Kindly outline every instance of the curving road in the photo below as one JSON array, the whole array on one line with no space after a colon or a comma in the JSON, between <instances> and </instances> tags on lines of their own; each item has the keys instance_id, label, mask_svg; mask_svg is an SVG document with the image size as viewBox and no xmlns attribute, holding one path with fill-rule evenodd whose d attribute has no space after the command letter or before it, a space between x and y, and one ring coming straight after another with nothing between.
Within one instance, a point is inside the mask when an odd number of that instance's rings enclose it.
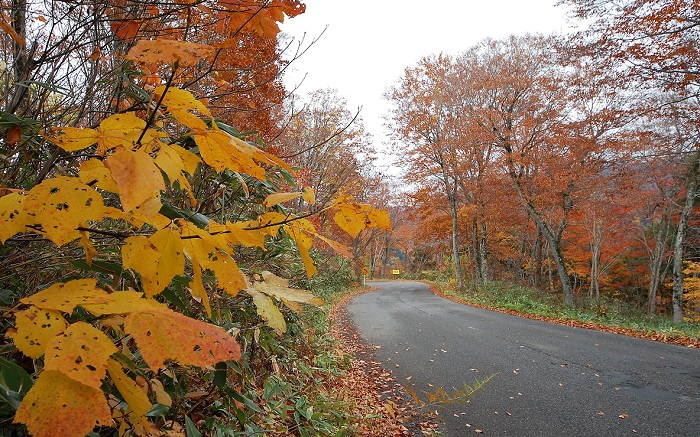
<instances>
[{"instance_id":1,"label":"curving road","mask_svg":"<svg viewBox=\"0 0 700 437\"><path fill-rule=\"evenodd\" d=\"M492 379L465 404L451 405L452 411L441 411L448 436L485 435L537 436L700 436L700 350L681 347L607 333L546 323L461 305L436 296L421 282L372 282L379 290L358 296L349 303L348 310L352 321L366 343L377 345L376 356L400 383L421 393L444 387L448 392L494 375Z\"/></svg>"}]
</instances>

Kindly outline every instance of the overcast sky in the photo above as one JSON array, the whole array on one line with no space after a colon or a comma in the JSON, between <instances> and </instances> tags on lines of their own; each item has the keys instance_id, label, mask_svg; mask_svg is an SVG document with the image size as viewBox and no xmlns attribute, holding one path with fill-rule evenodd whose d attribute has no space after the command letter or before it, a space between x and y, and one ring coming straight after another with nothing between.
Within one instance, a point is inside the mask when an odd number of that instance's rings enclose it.
<instances>
[{"instance_id":1,"label":"overcast sky","mask_svg":"<svg viewBox=\"0 0 700 437\"><path fill-rule=\"evenodd\" d=\"M287 19L282 26L282 31L299 40L305 36L307 42L325 32L313 46L299 59L293 63L286 77L287 86L294 87L306 75L298 94L303 95L320 88L335 88L348 102L350 112L362 107L361 115L366 128L374 137L375 146L379 149L387 142L382 116L388 112L390 105L382 96L386 89L397 82L405 68L414 66L421 57L442 52L456 54L474 45L484 38L501 38L512 34L547 33L567 30L566 9L554 6L555 0L333 0L304 0L307 12L292 19Z\"/></svg>"}]
</instances>

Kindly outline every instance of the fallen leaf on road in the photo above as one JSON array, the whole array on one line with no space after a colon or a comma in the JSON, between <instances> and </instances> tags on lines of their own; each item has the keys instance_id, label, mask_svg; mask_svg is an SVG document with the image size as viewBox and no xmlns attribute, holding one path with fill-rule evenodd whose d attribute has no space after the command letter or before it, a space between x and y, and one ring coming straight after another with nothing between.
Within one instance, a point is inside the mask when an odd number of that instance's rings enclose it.
<instances>
[{"instance_id":1,"label":"fallen leaf on road","mask_svg":"<svg viewBox=\"0 0 700 437\"><path fill-rule=\"evenodd\" d=\"M629 415L625 413L623 413L618 416L621 419L625 419L629 417Z\"/></svg>"}]
</instances>

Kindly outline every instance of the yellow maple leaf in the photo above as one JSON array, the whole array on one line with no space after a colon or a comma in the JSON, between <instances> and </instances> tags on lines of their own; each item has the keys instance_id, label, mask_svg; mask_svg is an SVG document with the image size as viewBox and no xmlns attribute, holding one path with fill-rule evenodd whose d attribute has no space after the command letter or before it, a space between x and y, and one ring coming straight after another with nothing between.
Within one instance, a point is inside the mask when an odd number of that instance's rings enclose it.
<instances>
[{"instance_id":1,"label":"yellow maple leaf","mask_svg":"<svg viewBox=\"0 0 700 437\"><path fill-rule=\"evenodd\" d=\"M258 223L255 221L247 221L245 222L227 222L226 227L230 234L225 234L230 242L231 241L232 245L239 244L243 246L250 247L256 246L265 249L265 237L266 233L259 229L253 230L247 229Z\"/></svg>"},{"instance_id":2,"label":"yellow maple leaf","mask_svg":"<svg viewBox=\"0 0 700 437\"><path fill-rule=\"evenodd\" d=\"M97 287L97 281L94 279L79 279L70 281L63 283L55 283L45 289L25 298L21 299L22 303L35 306L45 310L55 310L70 314L76 307L85 304L91 304L106 303L114 299L105 291Z\"/></svg>"},{"instance_id":3,"label":"yellow maple leaf","mask_svg":"<svg viewBox=\"0 0 700 437\"><path fill-rule=\"evenodd\" d=\"M31 226L35 224L35 217L27 212L24 208L24 204L26 197L26 193L13 192L0 198L0 243L4 243L7 239L20 232L25 232L27 226Z\"/></svg>"},{"instance_id":4,"label":"yellow maple leaf","mask_svg":"<svg viewBox=\"0 0 700 437\"><path fill-rule=\"evenodd\" d=\"M101 390L80 383L57 371L46 370L42 373L24 398L17 411L13 423L24 423L32 437L85 437L95 426L112 426L111 412L104 394Z\"/></svg>"},{"instance_id":5,"label":"yellow maple leaf","mask_svg":"<svg viewBox=\"0 0 700 437\"><path fill-rule=\"evenodd\" d=\"M108 156L105 161L105 166L109 169L114 180L119 188L119 194L124 211L132 211L138 206L149 200L157 197L161 191L166 190L163 178L153 159L142 150L133 151L119 146L116 151Z\"/></svg>"},{"instance_id":6,"label":"yellow maple leaf","mask_svg":"<svg viewBox=\"0 0 700 437\"><path fill-rule=\"evenodd\" d=\"M322 235L317 233L315 237L326 243L329 246L337 252L347 258L354 258L349 248L345 245L334 240L332 240Z\"/></svg>"},{"instance_id":7,"label":"yellow maple leaf","mask_svg":"<svg viewBox=\"0 0 700 437\"><path fill-rule=\"evenodd\" d=\"M140 236L135 236L127 238L122 249L122 260L125 268L130 268L140 274L144 290L147 296L151 297L163 291L175 276L184 272L184 261L183 244L176 231L167 228L157 232L150 237Z\"/></svg>"},{"instance_id":8,"label":"yellow maple leaf","mask_svg":"<svg viewBox=\"0 0 700 437\"><path fill-rule=\"evenodd\" d=\"M135 381L128 377L124 372L121 365L115 359L109 359L107 363L107 371L113 383L128 405L129 409L136 417L135 419L143 426L148 426L148 422L146 418L146 413L153 407L146 394L142 390Z\"/></svg>"},{"instance_id":9,"label":"yellow maple leaf","mask_svg":"<svg viewBox=\"0 0 700 437\"><path fill-rule=\"evenodd\" d=\"M223 328L190 318L166 308L155 308L128 314L124 326L127 333L133 336L145 361L152 370L160 370L164 365L165 361L171 359L182 365L191 365L201 367L211 366L219 362L240 359L240 348L238 344Z\"/></svg>"},{"instance_id":10,"label":"yellow maple leaf","mask_svg":"<svg viewBox=\"0 0 700 437\"><path fill-rule=\"evenodd\" d=\"M154 40L139 40L129 51L124 57L125 59L148 64L156 64L171 63L178 61L181 66L189 66L194 65L206 58L213 56L215 52L215 48L208 45L163 39L158 39Z\"/></svg>"},{"instance_id":11,"label":"yellow maple leaf","mask_svg":"<svg viewBox=\"0 0 700 437\"><path fill-rule=\"evenodd\" d=\"M194 137L196 144L198 145L201 156L204 161L218 172L228 169L232 171L250 175L260 180L265 180L265 170L257 164L255 162L252 157L255 148L228 134L228 133L218 130L195 130ZM241 147L240 142L246 145Z\"/></svg>"},{"instance_id":12,"label":"yellow maple leaf","mask_svg":"<svg viewBox=\"0 0 700 437\"><path fill-rule=\"evenodd\" d=\"M51 310L45 310L31 306L29 309L15 313L16 332L8 332L8 336L12 338L15 346L27 356L35 359L43 355L50 340L64 331L68 326L68 324L59 311Z\"/></svg>"},{"instance_id":13,"label":"yellow maple leaf","mask_svg":"<svg viewBox=\"0 0 700 437\"><path fill-rule=\"evenodd\" d=\"M97 154L103 156L109 150L118 147L130 148L133 147L143 131L146 127L146 122L137 116L132 111L127 113L115 114L103 120L100 124L97 130L99 134L98 143Z\"/></svg>"},{"instance_id":14,"label":"yellow maple leaf","mask_svg":"<svg viewBox=\"0 0 700 437\"><path fill-rule=\"evenodd\" d=\"M93 185L100 189L114 193L118 193L118 187L109 170L102 161L94 158L92 158L80 164L79 180L87 185Z\"/></svg>"},{"instance_id":15,"label":"yellow maple leaf","mask_svg":"<svg viewBox=\"0 0 700 437\"><path fill-rule=\"evenodd\" d=\"M255 281L248 290L252 289L278 299L315 305L321 305L325 304L324 300L305 290L290 288L288 280L277 276L268 271L262 272L263 281Z\"/></svg>"},{"instance_id":16,"label":"yellow maple leaf","mask_svg":"<svg viewBox=\"0 0 700 437\"><path fill-rule=\"evenodd\" d=\"M286 323L282 314L274 303L271 298L262 293L250 288L246 291L252 298L258 314L262 319L266 321L268 325L274 329L278 336L286 332Z\"/></svg>"},{"instance_id":17,"label":"yellow maple leaf","mask_svg":"<svg viewBox=\"0 0 700 437\"><path fill-rule=\"evenodd\" d=\"M192 129L207 130L208 127L204 121L189 111L195 111L212 119L212 115L207 107L201 101L197 100L191 92L181 89L173 87L168 88L161 86L154 91L154 99L162 101L162 105L168 108L168 110L179 122Z\"/></svg>"},{"instance_id":18,"label":"yellow maple leaf","mask_svg":"<svg viewBox=\"0 0 700 437\"><path fill-rule=\"evenodd\" d=\"M390 218L388 212L374 208L366 204L354 204L348 196L343 196L336 201L332 209L335 213L333 218L337 225L349 234L354 238L363 230L367 228L378 228L391 231Z\"/></svg>"},{"instance_id":19,"label":"yellow maple leaf","mask_svg":"<svg viewBox=\"0 0 700 437\"><path fill-rule=\"evenodd\" d=\"M64 127L55 128L55 131L50 133L42 132L42 135L48 140L52 142L66 151L70 152L84 149L94 144L98 141L100 135L97 130L86 128Z\"/></svg>"},{"instance_id":20,"label":"yellow maple leaf","mask_svg":"<svg viewBox=\"0 0 700 437\"><path fill-rule=\"evenodd\" d=\"M290 193L274 193L267 196L262 204L267 208L295 199L302 197L303 193L301 192L294 192Z\"/></svg>"},{"instance_id":21,"label":"yellow maple leaf","mask_svg":"<svg viewBox=\"0 0 700 437\"><path fill-rule=\"evenodd\" d=\"M207 264L207 269L211 270L215 275L217 280L217 288L223 289L226 293L232 296L236 296L238 291L246 289L247 285L244 277L237 264L227 253L217 252L211 255Z\"/></svg>"},{"instance_id":22,"label":"yellow maple leaf","mask_svg":"<svg viewBox=\"0 0 700 437\"><path fill-rule=\"evenodd\" d=\"M297 244L298 250L303 262L309 279L318 272L313 260L310 255L309 251L312 245L314 236L316 232L312 223L305 219L302 219L291 222L283 227L285 230Z\"/></svg>"},{"instance_id":23,"label":"yellow maple leaf","mask_svg":"<svg viewBox=\"0 0 700 437\"><path fill-rule=\"evenodd\" d=\"M44 181L30 190L24 203L25 210L33 212L48 238L59 246L81 237L77 228L85 224L90 220L98 220L102 218L104 213L104 204L102 198L95 190L79 181L78 178L59 176Z\"/></svg>"},{"instance_id":24,"label":"yellow maple leaf","mask_svg":"<svg viewBox=\"0 0 700 437\"><path fill-rule=\"evenodd\" d=\"M305 202L306 201L308 204L313 205L316 201L316 199L314 190L310 187L304 187L302 192L302 196Z\"/></svg>"},{"instance_id":25,"label":"yellow maple leaf","mask_svg":"<svg viewBox=\"0 0 700 437\"><path fill-rule=\"evenodd\" d=\"M124 314L155 308L165 307L164 305L152 299L143 297L143 293L132 291L119 291L109 295L112 300L104 303L86 303L81 306L91 313L97 316Z\"/></svg>"},{"instance_id":26,"label":"yellow maple leaf","mask_svg":"<svg viewBox=\"0 0 700 437\"><path fill-rule=\"evenodd\" d=\"M68 327L62 334L55 337L49 342L45 354L45 370L54 370L59 371L74 380L96 389L100 388L101 380L106 374L107 361L111 355L119 351L108 336L88 323L82 322L76 322Z\"/></svg>"},{"instance_id":27,"label":"yellow maple leaf","mask_svg":"<svg viewBox=\"0 0 700 437\"><path fill-rule=\"evenodd\" d=\"M191 152L177 145L170 145L171 149L175 151L180 157L183 163L184 171L191 175L194 174L197 168L198 164L202 162L198 156Z\"/></svg>"},{"instance_id":28,"label":"yellow maple leaf","mask_svg":"<svg viewBox=\"0 0 700 437\"><path fill-rule=\"evenodd\" d=\"M191 293L194 298L202 303L208 316L211 317L212 313L208 295L204 287L202 276L202 271L201 267L194 257L191 262L192 264L193 275L193 279L190 283L190 287Z\"/></svg>"},{"instance_id":29,"label":"yellow maple leaf","mask_svg":"<svg viewBox=\"0 0 700 437\"><path fill-rule=\"evenodd\" d=\"M89 233L86 231L80 231L80 242L85 252L86 257L86 261L88 265L92 265L92 259L98 254L97 250L92 243L89 238Z\"/></svg>"}]
</instances>

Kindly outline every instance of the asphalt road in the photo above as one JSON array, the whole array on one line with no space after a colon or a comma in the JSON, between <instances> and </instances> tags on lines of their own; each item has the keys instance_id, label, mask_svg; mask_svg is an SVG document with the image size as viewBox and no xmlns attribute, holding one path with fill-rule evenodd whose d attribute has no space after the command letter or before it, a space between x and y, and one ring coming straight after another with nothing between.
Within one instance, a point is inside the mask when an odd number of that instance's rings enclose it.
<instances>
[{"instance_id":1,"label":"asphalt road","mask_svg":"<svg viewBox=\"0 0 700 437\"><path fill-rule=\"evenodd\" d=\"M349 316L365 342L376 345L376 356L399 382L421 394L442 387L449 392L493 375L492 379L466 403L449 406L452 411L440 411L448 436L489 435L533 436L700 436L700 350L687 348L607 333L546 323L461 305L434 295L420 282L372 282L380 290L357 296L348 305Z\"/></svg>"}]
</instances>

